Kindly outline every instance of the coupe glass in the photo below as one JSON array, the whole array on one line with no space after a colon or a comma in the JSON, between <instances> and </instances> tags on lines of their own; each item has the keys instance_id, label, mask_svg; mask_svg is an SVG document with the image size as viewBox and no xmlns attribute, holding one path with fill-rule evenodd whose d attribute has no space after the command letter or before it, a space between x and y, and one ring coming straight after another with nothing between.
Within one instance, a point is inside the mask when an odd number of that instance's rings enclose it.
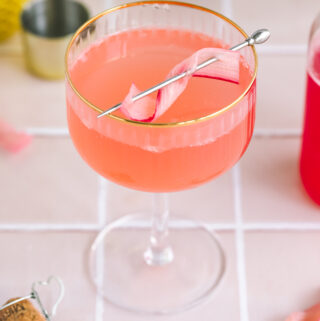
<instances>
[{"instance_id":1,"label":"coupe glass","mask_svg":"<svg viewBox=\"0 0 320 321\"><path fill-rule=\"evenodd\" d=\"M140 28L169 28L195 31L221 39L228 45L238 44L248 37L240 27L219 13L192 4L164 1L153 1L126 4L106 11L91 19L78 30L69 45L66 55L67 80L66 84L68 124L73 143L81 156L93 169L105 178L132 189L154 193L154 204L152 213L131 214L109 224L99 233L90 250L90 274L98 292L108 301L127 310L153 314L167 314L186 310L207 298L217 287L225 271L225 255L220 243L214 233L203 224L178 217L169 217L168 192L192 188L208 181L230 168L237 162L248 146L254 127L256 93L256 54L253 46L240 50L251 72L251 77L245 89L233 102L214 113L197 119L173 123L145 123L128 120L112 114L97 120L97 115L109 106L96 106L79 92L70 69L84 51L108 35L117 34L121 31ZM200 91L198 102L202 103Z\"/></svg>"}]
</instances>

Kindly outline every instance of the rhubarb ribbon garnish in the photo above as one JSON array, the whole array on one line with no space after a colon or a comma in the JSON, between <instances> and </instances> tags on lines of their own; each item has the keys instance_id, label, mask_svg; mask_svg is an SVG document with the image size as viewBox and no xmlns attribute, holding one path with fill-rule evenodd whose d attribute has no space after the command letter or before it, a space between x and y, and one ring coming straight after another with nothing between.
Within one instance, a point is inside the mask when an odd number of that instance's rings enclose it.
<instances>
[{"instance_id":1,"label":"rhubarb ribbon garnish","mask_svg":"<svg viewBox=\"0 0 320 321\"><path fill-rule=\"evenodd\" d=\"M132 98L141 92L133 83L131 86L129 92L122 103L120 108L123 114L130 119L145 122L150 122L158 118L167 111L186 88L191 77L203 77L222 80L235 83L239 83L240 65L240 53L224 49L216 48L203 48L194 53L193 55L187 58L173 68L169 73L166 78L167 79L186 71L189 73L186 76L164 87L159 90L156 99L147 96L133 102ZM196 66L213 57L219 58L218 60L201 69L196 71Z\"/></svg>"}]
</instances>

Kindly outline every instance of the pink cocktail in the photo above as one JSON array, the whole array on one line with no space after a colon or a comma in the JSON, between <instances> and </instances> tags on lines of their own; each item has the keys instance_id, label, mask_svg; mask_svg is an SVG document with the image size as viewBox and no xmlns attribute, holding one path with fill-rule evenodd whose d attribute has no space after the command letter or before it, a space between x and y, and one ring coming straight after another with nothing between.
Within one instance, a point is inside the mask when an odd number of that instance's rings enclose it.
<instances>
[{"instance_id":1,"label":"pink cocktail","mask_svg":"<svg viewBox=\"0 0 320 321\"><path fill-rule=\"evenodd\" d=\"M176 219L168 237L168 221L169 211L166 193L191 188L204 183L223 173L237 162L247 148L253 132L255 111L255 94L256 56L253 48L244 48L241 52L240 80L238 84L207 78L192 78L185 91L165 114L152 123L146 123L129 120L118 111L111 115L97 119L97 115L105 109L123 101L132 83L144 90L162 81L171 68L200 48L209 47L225 48L243 41L247 36L236 24L221 15L210 10L187 4L162 1L131 4L109 10L92 19L76 33L67 51L67 104L69 129L73 142L83 159L99 174L121 185L137 190L155 193L153 219L150 224L151 215L133 215L107 226L99 235L92 248L91 259L91 274L100 293L111 302L130 310L154 313L166 313L183 310L199 302L211 292L219 282L224 271L224 256L219 241L205 226L186 220ZM150 236L147 227L152 227ZM99 252L100 259L96 260Z\"/></svg>"}]
</instances>

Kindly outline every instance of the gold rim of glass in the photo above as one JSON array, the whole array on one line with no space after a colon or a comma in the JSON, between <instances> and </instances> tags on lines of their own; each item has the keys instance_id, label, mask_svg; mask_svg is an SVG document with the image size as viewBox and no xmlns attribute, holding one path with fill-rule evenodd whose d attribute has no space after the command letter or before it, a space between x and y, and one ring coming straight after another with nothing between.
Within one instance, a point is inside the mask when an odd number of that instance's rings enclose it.
<instances>
[{"instance_id":1,"label":"gold rim of glass","mask_svg":"<svg viewBox=\"0 0 320 321\"><path fill-rule=\"evenodd\" d=\"M66 77L68 82L72 89L76 94L87 106L100 113L104 111L90 102L78 92L71 79L68 68L68 60L69 52L75 40L82 31L95 21L104 16L115 11L134 6L150 4L164 4L181 6L195 9L210 13L224 20L236 28L245 38L249 37L243 29L230 19L219 13L210 9L193 4L177 1L152 0L150 1L141 1L125 4L108 9L100 13L89 20L85 23L76 31L68 45L65 56L65 61ZM173 127L189 125L204 121L218 116L232 108L243 99L250 90L256 78L257 70L257 54L254 46L250 46L254 54L255 66L251 81L247 87L239 97L230 104L211 114L195 119L185 121L168 123L149 123L127 119L111 114L103 116L123 122L129 123L133 125L153 127Z\"/></svg>"}]
</instances>

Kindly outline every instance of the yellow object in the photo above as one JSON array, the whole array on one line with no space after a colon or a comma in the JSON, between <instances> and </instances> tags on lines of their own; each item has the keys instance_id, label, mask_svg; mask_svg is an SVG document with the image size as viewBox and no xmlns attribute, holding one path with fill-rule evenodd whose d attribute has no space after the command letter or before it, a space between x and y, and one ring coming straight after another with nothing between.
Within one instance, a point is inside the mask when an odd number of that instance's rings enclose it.
<instances>
[{"instance_id":1,"label":"yellow object","mask_svg":"<svg viewBox=\"0 0 320 321\"><path fill-rule=\"evenodd\" d=\"M20 23L20 15L23 3L27 0L0 0L0 41L1 41L5 40L11 36L19 29Z\"/></svg>"},{"instance_id":2,"label":"yellow object","mask_svg":"<svg viewBox=\"0 0 320 321\"><path fill-rule=\"evenodd\" d=\"M65 77L64 58L65 52L68 45L72 37L72 33L63 37L49 38L38 36L30 32L23 30L22 32L26 63L29 70L30 71L40 77L48 79L62 79Z\"/></svg>"}]
</instances>

